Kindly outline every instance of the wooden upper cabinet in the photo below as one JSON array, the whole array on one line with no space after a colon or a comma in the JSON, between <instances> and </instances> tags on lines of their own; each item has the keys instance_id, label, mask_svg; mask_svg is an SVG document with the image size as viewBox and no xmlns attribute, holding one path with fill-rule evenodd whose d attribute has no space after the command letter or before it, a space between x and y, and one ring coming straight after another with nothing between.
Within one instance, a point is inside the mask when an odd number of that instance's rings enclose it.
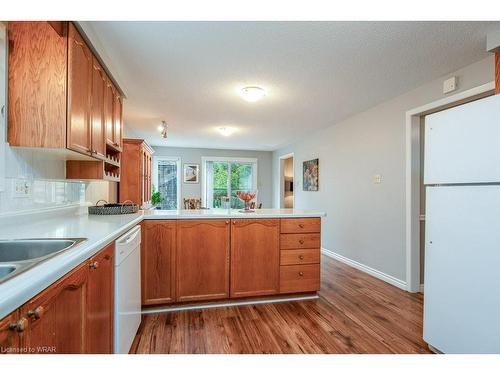
<instances>
[{"instance_id":1,"label":"wooden upper cabinet","mask_svg":"<svg viewBox=\"0 0 500 375\"><path fill-rule=\"evenodd\" d=\"M8 22L9 52L8 67L8 141L11 146L56 148L66 148L66 109L67 87L67 50L66 23L60 25L64 35L60 36L48 22Z\"/></svg>"},{"instance_id":2,"label":"wooden upper cabinet","mask_svg":"<svg viewBox=\"0 0 500 375\"><path fill-rule=\"evenodd\" d=\"M145 141L141 139L124 139L121 162L121 173L119 193L119 201L123 202L128 199L137 204L142 205L151 201L151 189L152 153L153 151Z\"/></svg>"},{"instance_id":3,"label":"wooden upper cabinet","mask_svg":"<svg viewBox=\"0 0 500 375\"><path fill-rule=\"evenodd\" d=\"M91 51L72 23L70 22L68 36L68 80L67 143L68 148L75 151L87 154L91 154L91 132L90 128L92 73L93 69L93 56Z\"/></svg>"},{"instance_id":4,"label":"wooden upper cabinet","mask_svg":"<svg viewBox=\"0 0 500 375\"><path fill-rule=\"evenodd\" d=\"M113 107L113 111L114 117L113 115L114 137L114 146L118 149L122 149L122 125L123 127L122 118L122 98L115 89L114 103Z\"/></svg>"},{"instance_id":5,"label":"wooden upper cabinet","mask_svg":"<svg viewBox=\"0 0 500 375\"><path fill-rule=\"evenodd\" d=\"M179 220L177 226L176 286L176 301L182 301L205 300L229 298L229 267L230 245L230 220Z\"/></svg>"},{"instance_id":6,"label":"wooden upper cabinet","mask_svg":"<svg viewBox=\"0 0 500 375\"><path fill-rule=\"evenodd\" d=\"M115 142L114 133L114 111L115 91L114 87L112 83L108 78L106 82L104 98L104 110L105 132L105 136L106 144L113 146Z\"/></svg>"},{"instance_id":7,"label":"wooden upper cabinet","mask_svg":"<svg viewBox=\"0 0 500 375\"><path fill-rule=\"evenodd\" d=\"M30 349L39 354L48 353L84 353L86 348L86 312L87 296L88 266L86 262L51 286L20 308L20 317L28 319L28 324L21 338L21 347Z\"/></svg>"},{"instance_id":8,"label":"wooden upper cabinet","mask_svg":"<svg viewBox=\"0 0 500 375\"><path fill-rule=\"evenodd\" d=\"M91 138L92 152L93 156L100 158L105 158L106 154L105 136L104 97L107 82L107 78L106 74L95 57L93 57L92 72L92 84L91 107Z\"/></svg>"},{"instance_id":9,"label":"wooden upper cabinet","mask_svg":"<svg viewBox=\"0 0 500 375\"><path fill-rule=\"evenodd\" d=\"M231 228L231 297L243 297L276 294L279 293L280 250L279 246L280 234L280 219L233 219Z\"/></svg>"},{"instance_id":10,"label":"wooden upper cabinet","mask_svg":"<svg viewBox=\"0 0 500 375\"><path fill-rule=\"evenodd\" d=\"M142 222L141 266L142 292L142 305L150 305L175 302L175 268L176 246L176 221L150 220Z\"/></svg>"},{"instance_id":11,"label":"wooden upper cabinet","mask_svg":"<svg viewBox=\"0 0 500 375\"><path fill-rule=\"evenodd\" d=\"M25 328L27 322L26 318L22 323L19 319L19 311L17 310L0 320L0 354L17 353L20 344L19 339L20 335Z\"/></svg>"},{"instance_id":12,"label":"wooden upper cabinet","mask_svg":"<svg viewBox=\"0 0 500 375\"><path fill-rule=\"evenodd\" d=\"M87 353L98 354L113 353L114 295L114 244L110 244L94 256L88 261L89 275L88 283L87 314Z\"/></svg>"}]
</instances>

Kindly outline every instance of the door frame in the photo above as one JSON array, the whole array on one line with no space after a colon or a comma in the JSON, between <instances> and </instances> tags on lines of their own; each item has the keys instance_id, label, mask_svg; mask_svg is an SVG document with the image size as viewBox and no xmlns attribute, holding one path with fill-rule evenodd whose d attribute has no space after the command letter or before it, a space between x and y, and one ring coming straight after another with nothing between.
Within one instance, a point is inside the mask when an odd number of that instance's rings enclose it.
<instances>
[{"instance_id":1,"label":"door frame","mask_svg":"<svg viewBox=\"0 0 500 375\"><path fill-rule=\"evenodd\" d=\"M405 199L405 237L406 259L406 290L413 293L419 292L420 288L420 176L421 172L420 157L420 118L426 115L459 105L491 95L495 93L495 82L491 81L487 83L432 102L410 110L406 112L405 133L406 174Z\"/></svg>"},{"instance_id":2,"label":"door frame","mask_svg":"<svg viewBox=\"0 0 500 375\"><path fill-rule=\"evenodd\" d=\"M175 161L177 165L177 210L184 209L181 205L182 186L181 181L182 176L181 165L181 157L159 156L153 156L153 167L152 180L155 185L157 190L159 186L158 179L158 161Z\"/></svg>"},{"instance_id":3,"label":"door frame","mask_svg":"<svg viewBox=\"0 0 500 375\"><path fill-rule=\"evenodd\" d=\"M295 157L293 152L279 156L279 191L278 208L281 209L284 202L284 163L285 159L292 157L293 159L292 165L293 177L294 186L293 203L293 207L295 210L295 195L296 197L295 190Z\"/></svg>"}]
</instances>

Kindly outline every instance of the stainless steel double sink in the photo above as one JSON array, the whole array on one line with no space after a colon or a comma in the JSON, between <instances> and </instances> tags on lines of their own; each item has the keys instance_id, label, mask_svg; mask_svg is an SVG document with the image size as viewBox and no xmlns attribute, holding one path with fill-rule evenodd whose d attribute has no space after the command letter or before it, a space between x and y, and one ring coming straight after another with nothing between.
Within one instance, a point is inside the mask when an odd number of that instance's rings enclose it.
<instances>
[{"instance_id":1,"label":"stainless steel double sink","mask_svg":"<svg viewBox=\"0 0 500 375\"><path fill-rule=\"evenodd\" d=\"M58 239L30 239L8 240L0 240L0 283L1 283L42 262L74 247L85 240L84 238L66 238Z\"/></svg>"}]
</instances>

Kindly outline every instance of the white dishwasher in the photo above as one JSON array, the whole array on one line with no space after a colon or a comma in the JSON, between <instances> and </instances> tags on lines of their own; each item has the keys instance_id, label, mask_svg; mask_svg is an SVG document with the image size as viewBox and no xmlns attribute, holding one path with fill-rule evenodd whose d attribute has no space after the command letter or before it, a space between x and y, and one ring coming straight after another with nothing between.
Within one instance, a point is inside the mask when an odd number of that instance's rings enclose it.
<instances>
[{"instance_id":1,"label":"white dishwasher","mask_svg":"<svg viewBox=\"0 0 500 375\"><path fill-rule=\"evenodd\" d=\"M137 226L115 241L115 289L114 312L114 353L128 354L130 348L140 324L141 320L141 293L140 260L141 226Z\"/></svg>"}]
</instances>

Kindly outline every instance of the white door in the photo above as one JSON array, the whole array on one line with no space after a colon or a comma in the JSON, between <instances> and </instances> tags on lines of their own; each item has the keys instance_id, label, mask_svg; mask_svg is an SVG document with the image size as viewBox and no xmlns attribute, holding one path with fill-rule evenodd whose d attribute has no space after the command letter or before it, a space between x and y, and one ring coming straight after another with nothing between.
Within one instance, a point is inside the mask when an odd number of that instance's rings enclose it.
<instances>
[{"instance_id":1,"label":"white door","mask_svg":"<svg viewBox=\"0 0 500 375\"><path fill-rule=\"evenodd\" d=\"M500 185L483 185L481 186L453 186L427 187L425 269L424 332L424 340L428 343L444 353L500 353Z\"/></svg>"},{"instance_id":2,"label":"white door","mask_svg":"<svg viewBox=\"0 0 500 375\"><path fill-rule=\"evenodd\" d=\"M500 182L500 95L495 95L426 116L425 123L425 151L424 184L469 183Z\"/></svg>"}]
</instances>

